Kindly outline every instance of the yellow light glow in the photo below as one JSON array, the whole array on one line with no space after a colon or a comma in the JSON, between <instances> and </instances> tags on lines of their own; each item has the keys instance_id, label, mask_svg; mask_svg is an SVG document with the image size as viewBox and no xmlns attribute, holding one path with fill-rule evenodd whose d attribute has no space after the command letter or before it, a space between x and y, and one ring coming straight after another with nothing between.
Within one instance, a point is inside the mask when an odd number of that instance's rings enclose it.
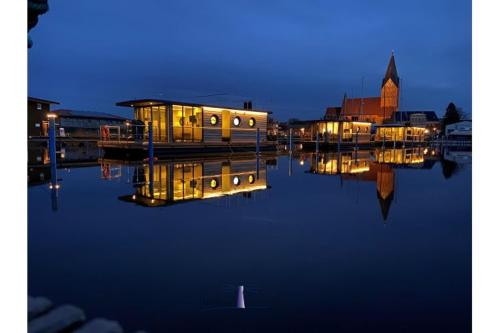
<instances>
[{"instance_id":1,"label":"yellow light glow","mask_svg":"<svg viewBox=\"0 0 500 333\"><path fill-rule=\"evenodd\" d=\"M56 114L52 113L48 113L47 116L47 118L55 118L58 116Z\"/></svg>"},{"instance_id":2,"label":"yellow light glow","mask_svg":"<svg viewBox=\"0 0 500 333\"><path fill-rule=\"evenodd\" d=\"M216 125L218 122L218 117L216 115L212 115L210 119L211 126L212 125Z\"/></svg>"},{"instance_id":3,"label":"yellow light glow","mask_svg":"<svg viewBox=\"0 0 500 333\"><path fill-rule=\"evenodd\" d=\"M255 182L255 178L253 174L252 174L248 176L248 181L251 185L252 184Z\"/></svg>"},{"instance_id":4,"label":"yellow light glow","mask_svg":"<svg viewBox=\"0 0 500 333\"><path fill-rule=\"evenodd\" d=\"M302 160L299 162L301 166L304 165L304 161Z\"/></svg>"},{"instance_id":5,"label":"yellow light glow","mask_svg":"<svg viewBox=\"0 0 500 333\"><path fill-rule=\"evenodd\" d=\"M251 127L254 127L255 125L255 120L254 118L250 118L248 121L248 125Z\"/></svg>"},{"instance_id":6,"label":"yellow light glow","mask_svg":"<svg viewBox=\"0 0 500 333\"><path fill-rule=\"evenodd\" d=\"M212 179L210 182L210 187L213 189L217 188L218 184L217 180L216 179Z\"/></svg>"}]
</instances>

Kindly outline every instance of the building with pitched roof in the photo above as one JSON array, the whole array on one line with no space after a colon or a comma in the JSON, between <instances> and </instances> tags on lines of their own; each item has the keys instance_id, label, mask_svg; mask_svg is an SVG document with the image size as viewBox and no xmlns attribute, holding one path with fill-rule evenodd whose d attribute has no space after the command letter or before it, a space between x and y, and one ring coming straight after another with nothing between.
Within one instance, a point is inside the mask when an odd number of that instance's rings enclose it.
<instances>
[{"instance_id":1,"label":"building with pitched roof","mask_svg":"<svg viewBox=\"0 0 500 333\"><path fill-rule=\"evenodd\" d=\"M369 97L351 98L344 96L341 107L327 107L324 118L328 120L336 120L361 121L381 124L385 121L392 119L394 113L398 111L399 105L400 81L395 62L394 53L392 53L381 86L381 91L380 96Z\"/></svg>"}]
</instances>

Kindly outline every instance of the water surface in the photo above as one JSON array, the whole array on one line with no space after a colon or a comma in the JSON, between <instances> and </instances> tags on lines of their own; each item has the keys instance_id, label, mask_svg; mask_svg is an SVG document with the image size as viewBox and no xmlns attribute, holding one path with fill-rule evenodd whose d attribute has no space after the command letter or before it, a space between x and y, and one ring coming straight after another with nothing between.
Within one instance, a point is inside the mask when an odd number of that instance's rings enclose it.
<instances>
[{"instance_id":1,"label":"water surface","mask_svg":"<svg viewBox=\"0 0 500 333\"><path fill-rule=\"evenodd\" d=\"M387 332L469 332L471 321L471 180L470 153L445 152L421 148L412 150L332 152L318 155L297 152L278 156L225 156L214 158L195 158L155 163L152 170L148 164L108 160L58 168L59 189L49 189L47 169L31 167L33 182L28 191L29 221L29 294L51 298L56 304L69 303L84 308L89 318L102 317L118 320L127 332L141 329L151 332L233 332L237 331L330 332L382 331ZM244 285L245 309L237 309L237 287Z\"/></svg>"}]
</instances>

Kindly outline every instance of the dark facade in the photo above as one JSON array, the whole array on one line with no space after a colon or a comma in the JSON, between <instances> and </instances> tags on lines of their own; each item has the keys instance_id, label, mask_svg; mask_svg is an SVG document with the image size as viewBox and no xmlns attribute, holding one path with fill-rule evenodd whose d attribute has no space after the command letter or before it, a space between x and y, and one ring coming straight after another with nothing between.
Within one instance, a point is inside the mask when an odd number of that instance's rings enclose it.
<instances>
[{"instance_id":1,"label":"dark facade","mask_svg":"<svg viewBox=\"0 0 500 333\"><path fill-rule=\"evenodd\" d=\"M36 137L43 137L47 136L47 115L50 110L51 104L59 104L58 102L37 98L32 97L28 97L28 114L27 118L28 124L28 128L27 130L29 138Z\"/></svg>"}]
</instances>

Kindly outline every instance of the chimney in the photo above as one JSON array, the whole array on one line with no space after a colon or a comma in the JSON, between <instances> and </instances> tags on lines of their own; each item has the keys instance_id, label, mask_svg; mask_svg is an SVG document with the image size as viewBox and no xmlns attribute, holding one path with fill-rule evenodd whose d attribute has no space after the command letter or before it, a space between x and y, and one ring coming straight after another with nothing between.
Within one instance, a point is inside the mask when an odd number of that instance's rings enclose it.
<instances>
[{"instance_id":1,"label":"chimney","mask_svg":"<svg viewBox=\"0 0 500 333\"><path fill-rule=\"evenodd\" d=\"M247 110L251 110L252 108L252 101L244 101L244 105L243 108Z\"/></svg>"}]
</instances>

